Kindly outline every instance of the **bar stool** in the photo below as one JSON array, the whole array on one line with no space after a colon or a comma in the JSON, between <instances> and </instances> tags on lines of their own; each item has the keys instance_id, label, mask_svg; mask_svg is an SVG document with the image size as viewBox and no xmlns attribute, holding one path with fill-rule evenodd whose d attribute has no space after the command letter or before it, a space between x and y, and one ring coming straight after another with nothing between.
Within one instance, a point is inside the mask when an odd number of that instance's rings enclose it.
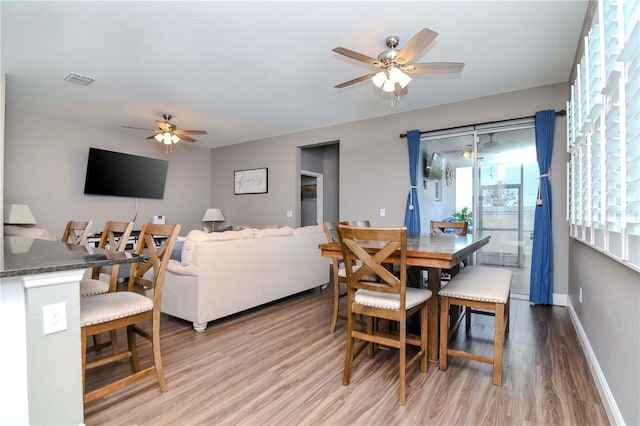
<instances>
[{"instance_id":1,"label":"bar stool","mask_svg":"<svg viewBox=\"0 0 640 426\"><path fill-rule=\"evenodd\" d=\"M505 269L492 267L476 266L465 268L459 273L444 287L439 292L441 300L440 339L440 353L439 368L443 371L447 370L448 356L454 356L474 360L493 365L493 384L501 387L502 381L503 347L504 337L509 333L510 289L512 271ZM495 316L494 352L493 358L448 348L448 314L450 305L466 307L465 314L470 316L473 308L484 310Z\"/></svg>"}]
</instances>

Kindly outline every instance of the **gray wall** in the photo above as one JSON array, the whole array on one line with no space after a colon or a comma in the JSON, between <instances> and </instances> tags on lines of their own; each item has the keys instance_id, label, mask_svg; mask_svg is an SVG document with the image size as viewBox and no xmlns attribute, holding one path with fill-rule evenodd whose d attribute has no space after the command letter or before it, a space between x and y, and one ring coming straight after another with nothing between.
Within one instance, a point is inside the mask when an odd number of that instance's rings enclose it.
<instances>
[{"instance_id":1,"label":"gray wall","mask_svg":"<svg viewBox=\"0 0 640 426\"><path fill-rule=\"evenodd\" d=\"M633 425L640 425L640 274L573 238L570 242L569 263L569 295L571 303L589 341L594 354L626 424ZM582 288L582 304L579 300L580 288Z\"/></svg>"},{"instance_id":2,"label":"gray wall","mask_svg":"<svg viewBox=\"0 0 640 426\"><path fill-rule=\"evenodd\" d=\"M94 230L101 230L107 220L132 221L135 211L135 198L83 195L84 181L89 147L94 147L133 154L170 160L163 200L140 199L138 216L134 229L140 229L142 222L150 221L153 215L165 215L167 223L182 223L182 233L190 229L202 227L202 217L209 204L211 176L208 151L181 143L170 155L158 144L145 139L145 132L118 128L110 129L99 128L72 121L63 121L14 109L7 104L6 117L4 161L4 203L28 204L40 226L60 237L68 220L94 220ZM11 80L10 75L6 83L10 91Z\"/></svg>"},{"instance_id":3,"label":"gray wall","mask_svg":"<svg viewBox=\"0 0 640 426\"><path fill-rule=\"evenodd\" d=\"M212 178L211 197L215 204L222 207L228 220L238 223L271 223L282 225L295 226L295 218L286 218L286 210L295 210L300 160L297 154L298 147L312 146L334 140L340 142L339 163L339 192L340 220L370 219L375 226L401 226L404 221L404 210L409 187L407 139L400 139L398 135L412 129L428 130L531 115L542 109L564 110L568 89L565 83L456 103L368 120L259 140L212 150ZM568 240L565 214L566 160L566 123L564 117L556 119L556 135L551 169L553 192L553 206L554 254L556 261L554 272L554 293L563 295L567 293L567 273ZM269 194L233 195L233 170L269 166ZM386 209L386 217L379 217L380 208ZM422 214L429 215L428 206Z\"/></svg>"}]
</instances>

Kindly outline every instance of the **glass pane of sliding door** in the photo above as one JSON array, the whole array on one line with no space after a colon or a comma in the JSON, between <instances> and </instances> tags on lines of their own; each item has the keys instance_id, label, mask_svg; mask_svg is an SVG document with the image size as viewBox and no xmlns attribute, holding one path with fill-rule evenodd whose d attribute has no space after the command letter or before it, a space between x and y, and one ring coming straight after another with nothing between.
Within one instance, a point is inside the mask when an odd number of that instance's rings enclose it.
<instances>
[{"instance_id":1,"label":"glass pane of sliding door","mask_svg":"<svg viewBox=\"0 0 640 426\"><path fill-rule=\"evenodd\" d=\"M477 179L474 222L475 232L480 236L491 235L490 243L477 253L477 263L505 267L511 269L514 274L511 293L528 295L535 205L537 197L538 181L538 169L535 151L535 135L533 127L523 129L504 131L495 131L478 135Z\"/></svg>"}]
</instances>

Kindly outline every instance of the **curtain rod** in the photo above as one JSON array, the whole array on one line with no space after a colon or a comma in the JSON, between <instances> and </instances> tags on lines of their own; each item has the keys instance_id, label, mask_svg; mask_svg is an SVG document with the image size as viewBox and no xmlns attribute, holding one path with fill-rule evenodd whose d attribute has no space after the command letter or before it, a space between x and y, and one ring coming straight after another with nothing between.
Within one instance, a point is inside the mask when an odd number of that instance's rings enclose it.
<instances>
[{"instance_id":1,"label":"curtain rod","mask_svg":"<svg viewBox=\"0 0 640 426\"><path fill-rule=\"evenodd\" d=\"M472 124L468 125L445 128L433 130L423 131L420 132L420 136L427 133L443 131L452 130L469 127L473 127L483 125L493 124L526 119L530 119L535 118L535 114L534 116L530 116L493 121ZM566 110L560 110L555 112L555 116L566 116ZM402 132L399 136L401 138L406 138L407 134Z\"/></svg>"}]
</instances>

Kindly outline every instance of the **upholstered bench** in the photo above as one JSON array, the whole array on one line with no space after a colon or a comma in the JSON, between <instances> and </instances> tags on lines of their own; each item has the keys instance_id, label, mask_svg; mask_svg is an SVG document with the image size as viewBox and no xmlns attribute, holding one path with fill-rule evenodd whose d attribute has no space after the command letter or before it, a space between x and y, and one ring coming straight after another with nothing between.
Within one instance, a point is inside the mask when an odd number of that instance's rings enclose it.
<instances>
[{"instance_id":1,"label":"upholstered bench","mask_svg":"<svg viewBox=\"0 0 640 426\"><path fill-rule=\"evenodd\" d=\"M509 303L512 272L506 269L492 267L477 266L466 268L461 271L445 286L438 292L441 298L440 343L440 357L439 364L440 370L447 370L448 356L454 356L479 361L493 365L493 384L501 386L502 380L503 343L504 337L509 332ZM493 358L448 348L448 314L450 305L466 307L466 315L471 315L472 308L490 311L495 317L494 351Z\"/></svg>"}]
</instances>

